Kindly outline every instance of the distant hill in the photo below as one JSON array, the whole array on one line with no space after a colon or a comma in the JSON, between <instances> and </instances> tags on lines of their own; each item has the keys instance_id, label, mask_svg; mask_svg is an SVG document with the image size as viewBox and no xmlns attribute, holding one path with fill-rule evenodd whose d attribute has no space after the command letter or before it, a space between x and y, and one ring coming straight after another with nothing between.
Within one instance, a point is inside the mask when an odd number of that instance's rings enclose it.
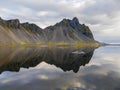
<instances>
[{"instance_id":1,"label":"distant hill","mask_svg":"<svg viewBox=\"0 0 120 90\"><path fill-rule=\"evenodd\" d=\"M0 20L0 43L19 43L17 44L22 43L33 43L50 42L74 42L78 41L83 42L94 42L94 41L96 42L91 31L90 31L89 27L84 24L80 24L77 18L75 16L72 20L68 19L64 19L58 23L54 24L56 25L45 27L47 28L43 29L38 26L37 25L28 23L29 22L23 23L19 23L21 22L17 19L11 20L3 20L1 17Z\"/></svg>"}]
</instances>

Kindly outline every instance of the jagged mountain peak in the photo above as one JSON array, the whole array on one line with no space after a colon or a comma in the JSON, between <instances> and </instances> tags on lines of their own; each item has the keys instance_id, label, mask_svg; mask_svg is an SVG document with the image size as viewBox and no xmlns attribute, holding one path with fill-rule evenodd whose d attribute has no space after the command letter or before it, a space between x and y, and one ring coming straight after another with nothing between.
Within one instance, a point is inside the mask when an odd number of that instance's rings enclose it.
<instances>
[{"instance_id":1,"label":"jagged mountain peak","mask_svg":"<svg viewBox=\"0 0 120 90\"><path fill-rule=\"evenodd\" d=\"M77 24L79 24L79 21L77 17L74 17L71 21Z\"/></svg>"},{"instance_id":2,"label":"jagged mountain peak","mask_svg":"<svg viewBox=\"0 0 120 90\"><path fill-rule=\"evenodd\" d=\"M20 23L19 19L14 19L10 20L7 20L6 22L8 27L17 28L15 29L20 28Z\"/></svg>"},{"instance_id":3,"label":"jagged mountain peak","mask_svg":"<svg viewBox=\"0 0 120 90\"><path fill-rule=\"evenodd\" d=\"M71 20L65 18L59 22L54 25L56 26L65 26L69 25L69 24Z\"/></svg>"},{"instance_id":4,"label":"jagged mountain peak","mask_svg":"<svg viewBox=\"0 0 120 90\"><path fill-rule=\"evenodd\" d=\"M74 17L72 20L64 18L63 20L56 24L54 24L59 26L60 25L66 25L64 26L69 25L73 27L76 27L76 25L80 25L79 21L77 17Z\"/></svg>"},{"instance_id":5,"label":"jagged mountain peak","mask_svg":"<svg viewBox=\"0 0 120 90\"><path fill-rule=\"evenodd\" d=\"M21 23L21 27L22 26L26 28L31 28L29 27L34 28L38 28L42 29L40 27L35 24L27 22L23 23Z\"/></svg>"},{"instance_id":6,"label":"jagged mountain peak","mask_svg":"<svg viewBox=\"0 0 120 90\"><path fill-rule=\"evenodd\" d=\"M7 22L14 23L20 23L19 19L10 19L12 20L7 20Z\"/></svg>"},{"instance_id":7,"label":"jagged mountain peak","mask_svg":"<svg viewBox=\"0 0 120 90\"><path fill-rule=\"evenodd\" d=\"M39 42L37 41L42 42L40 41L47 42L51 41L56 42L74 42L79 41L83 42L94 41L94 38L91 31L90 31L89 27L83 24L80 24L78 18L76 17L75 16L72 20L64 18L64 19L54 25L48 27L44 29L42 29L38 26L36 24L25 22L27 23L19 23L21 22L17 19L7 20L2 20L4 19L0 18L0 31L5 33L5 35L9 35L7 37L2 35L3 36L0 36L2 42L7 42L11 41L12 38L13 42L18 42L18 43L23 41L26 42ZM11 31L13 36L10 36L9 32L7 34L7 30L8 31ZM6 41L3 39L6 38ZM14 37L16 38L13 38Z\"/></svg>"},{"instance_id":8,"label":"jagged mountain peak","mask_svg":"<svg viewBox=\"0 0 120 90\"><path fill-rule=\"evenodd\" d=\"M76 17L74 17L70 22L70 26L75 29L76 27L78 29L81 25L79 22L78 18Z\"/></svg>"},{"instance_id":9,"label":"jagged mountain peak","mask_svg":"<svg viewBox=\"0 0 120 90\"><path fill-rule=\"evenodd\" d=\"M92 33L91 33L89 28L87 26L80 24L78 18L76 17L75 16L72 20L64 18L63 20L59 22L52 26L50 26L44 29L47 33L46 37L47 36L51 36L47 38L51 39L50 40L59 42L60 41L66 41L70 42L79 41L89 41L90 39L92 40L94 39Z\"/></svg>"},{"instance_id":10,"label":"jagged mountain peak","mask_svg":"<svg viewBox=\"0 0 120 90\"><path fill-rule=\"evenodd\" d=\"M25 29L29 31L36 32L38 33L39 32L43 30L38 26L35 24L27 22L23 23L21 23L21 26L25 28Z\"/></svg>"},{"instance_id":11,"label":"jagged mountain peak","mask_svg":"<svg viewBox=\"0 0 120 90\"><path fill-rule=\"evenodd\" d=\"M65 18L59 22L54 25L46 27L45 29L51 29L51 30L55 28L56 27L64 27L62 26L66 27L70 27L74 29L80 29L81 25L79 22L79 21L77 17L72 18L74 19L67 19Z\"/></svg>"}]
</instances>

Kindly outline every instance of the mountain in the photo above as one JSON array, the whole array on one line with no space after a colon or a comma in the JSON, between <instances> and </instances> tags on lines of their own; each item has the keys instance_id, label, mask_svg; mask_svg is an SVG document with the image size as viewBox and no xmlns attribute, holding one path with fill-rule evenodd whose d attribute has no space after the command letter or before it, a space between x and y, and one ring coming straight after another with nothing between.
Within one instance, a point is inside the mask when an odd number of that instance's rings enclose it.
<instances>
[{"instance_id":1,"label":"mountain","mask_svg":"<svg viewBox=\"0 0 120 90\"><path fill-rule=\"evenodd\" d=\"M44 41L44 37L43 30L41 28L34 24L24 23L20 23L18 19L8 20L4 20L0 18L0 43L14 43L12 44L17 43L17 44L24 43L33 43L42 42Z\"/></svg>"},{"instance_id":2,"label":"mountain","mask_svg":"<svg viewBox=\"0 0 120 90\"><path fill-rule=\"evenodd\" d=\"M19 23L21 22L17 19L9 20L2 20L4 19L0 18L0 43L13 43L11 44L18 43L16 44L23 43L37 43L54 42L79 42L77 41L84 42L93 42L95 41L92 33L89 28L89 27L84 24L80 24L77 18L75 16L72 20L68 19L64 19L58 23L54 24L56 25L45 27L47 28L43 29L38 26L37 25L28 23L29 22L23 23Z\"/></svg>"},{"instance_id":3,"label":"mountain","mask_svg":"<svg viewBox=\"0 0 120 90\"><path fill-rule=\"evenodd\" d=\"M83 25L85 24L80 24L77 18L75 17L71 20L67 19L63 19L62 21L58 23L53 26L50 26L44 29L46 35L48 39L48 40L57 42L64 41L68 42L83 41L81 42L89 41L93 41L94 39L92 33L88 27L88 26Z\"/></svg>"}]
</instances>

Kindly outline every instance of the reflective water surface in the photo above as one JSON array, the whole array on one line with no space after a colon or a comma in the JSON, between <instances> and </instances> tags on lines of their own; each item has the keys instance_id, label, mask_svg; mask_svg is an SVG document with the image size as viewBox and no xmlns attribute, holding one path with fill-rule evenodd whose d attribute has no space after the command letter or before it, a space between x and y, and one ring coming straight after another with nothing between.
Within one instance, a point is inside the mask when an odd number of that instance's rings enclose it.
<instances>
[{"instance_id":1,"label":"reflective water surface","mask_svg":"<svg viewBox=\"0 0 120 90\"><path fill-rule=\"evenodd\" d=\"M95 48L86 47L77 49L72 47L70 48L65 47L67 48L58 47L60 48L32 47L10 47L4 46L6 47L0 47L0 90L120 90L120 85L119 87L120 81L120 59L119 61L120 55L119 57L120 52L120 48L118 47L101 47L95 50Z\"/></svg>"}]
</instances>

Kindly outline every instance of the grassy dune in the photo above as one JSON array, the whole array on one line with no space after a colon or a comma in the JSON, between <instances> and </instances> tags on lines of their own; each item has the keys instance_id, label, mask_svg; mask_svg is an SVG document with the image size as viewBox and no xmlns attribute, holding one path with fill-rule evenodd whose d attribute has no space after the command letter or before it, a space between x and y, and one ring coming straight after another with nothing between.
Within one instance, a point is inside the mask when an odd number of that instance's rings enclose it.
<instances>
[{"instance_id":1,"label":"grassy dune","mask_svg":"<svg viewBox=\"0 0 120 90\"><path fill-rule=\"evenodd\" d=\"M59 47L70 47L70 46L79 48L80 47L86 47L84 46L91 47L99 47L100 45L100 43L94 42L77 42L73 43L65 42L56 42L58 43L54 42L40 43L28 43L22 42L20 43L0 43L0 46L34 46L47 47L56 47L54 46Z\"/></svg>"}]
</instances>

